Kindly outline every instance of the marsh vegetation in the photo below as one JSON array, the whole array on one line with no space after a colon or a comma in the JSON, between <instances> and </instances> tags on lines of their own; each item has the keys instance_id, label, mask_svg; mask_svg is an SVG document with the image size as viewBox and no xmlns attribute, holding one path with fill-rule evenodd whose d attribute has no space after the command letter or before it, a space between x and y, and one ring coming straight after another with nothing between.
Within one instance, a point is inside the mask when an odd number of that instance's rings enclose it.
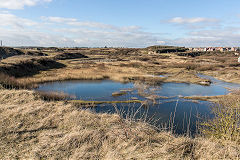
<instances>
[{"instance_id":1,"label":"marsh vegetation","mask_svg":"<svg viewBox=\"0 0 240 160\"><path fill-rule=\"evenodd\" d=\"M109 80L128 84L134 83L138 84L138 92L150 99L160 99L165 102L177 88L165 90L164 94L169 90L169 95L153 95L140 91L145 86L159 86L169 83L189 83L188 87L195 85L203 87L212 87L212 80L206 77L200 77L198 73L206 74L225 81L239 83L240 67L234 54L216 54L206 53L195 56L187 55L181 55L177 52L171 53L148 53L156 48L138 49L98 48L80 48L78 49L43 49L39 51L45 56L33 55L11 55L2 60L0 64L0 82L1 86L0 93L0 159L236 159L240 158L239 123L239 91L230 92L225 90L227 95L217 94L212 110L215 116L211 119L202 121L197 126L199 131L194 138L187 134L176 135L174 131L174 122L179 118L186 121L190 118L177 117L175 110L184 108L184 103L176 99L167 106L173 108L168 125L157 126L146 118L146 112L141 112L145 100L133 95L132 104L128 103L124 107L132 106L138 103L140 105L127 113L117 105L109 104L109 100L77 99L70 94L52 92L50 93L34 91L30 90L47 82L60 82L68 80ZM128 88L123 88L126 94L122 94L115 97L110 93L111 98L120 98L111 103L122 102L129 99L120 99L132 92ZM105 103L105 113L99 112L98 108L92 110L85 106L99 105ZM163 110L167 107L151 107L157 110ZM192 128L185 125L188 134ZM24 54L32 50L22 50ZM214 94L207 98L201 100L209 100ZM68 103L75 98L75 103ZM116 91L121 92L122 87Z\"/></svg>"}]
</instances>

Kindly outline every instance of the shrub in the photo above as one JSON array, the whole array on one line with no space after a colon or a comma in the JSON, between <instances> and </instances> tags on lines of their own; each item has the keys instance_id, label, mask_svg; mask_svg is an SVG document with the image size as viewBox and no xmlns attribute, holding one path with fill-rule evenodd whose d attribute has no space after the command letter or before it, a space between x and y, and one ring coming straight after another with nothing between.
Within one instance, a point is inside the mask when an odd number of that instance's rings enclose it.
<instances>
[{"instance_id":1,"label":"shrub","mask_svg":"<svg viewBox=\"0 0 240 160\"><path fill-rule=\"evenodd\" d=\"M139 60L142 61L147 61L152 60L150 58L146 57L139 57Z\"/></svg>"},{"instance_id":2,"label":"shrub","mask_svg":"<svg viewBox=\"0 0 240 160\"><path fill-rule=\"evenodd\" d=\"M228 66L231 67L240 67L240 63L236 62L237 63L229 63Z\"/></svg>"},{"instance_id":3,"label":"shrub","mask_svg":"<svg viewBox=\"0 0 240 160\"><path fill-rule=\"evenodd\" d=\"M213 107L212 106L212 110L214 114L214 118L213 119L206 122L201 125L202 126L200 130L205 136L212 137L219 139L235 141L239 143L240 143L240 100L239 96L230 96L232 97L225 98L219 101L220 102Z\"/></svg>"}]
</instances>

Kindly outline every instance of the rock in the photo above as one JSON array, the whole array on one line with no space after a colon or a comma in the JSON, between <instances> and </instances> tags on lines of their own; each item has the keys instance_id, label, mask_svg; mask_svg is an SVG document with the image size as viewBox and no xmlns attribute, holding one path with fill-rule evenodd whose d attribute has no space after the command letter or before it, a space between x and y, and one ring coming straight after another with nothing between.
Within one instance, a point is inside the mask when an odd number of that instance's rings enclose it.
<instances>
[{"instance_id":1,"label":"rock","mask_svg":"<svg viewBox=\"0 0 240 160\"><path fill-rule=\"evenodd\" d=\"M201 85L210 86L211 85L211 81L210 80L208 81L202 81L198 83Z\"/></svg>"}]
</instances>

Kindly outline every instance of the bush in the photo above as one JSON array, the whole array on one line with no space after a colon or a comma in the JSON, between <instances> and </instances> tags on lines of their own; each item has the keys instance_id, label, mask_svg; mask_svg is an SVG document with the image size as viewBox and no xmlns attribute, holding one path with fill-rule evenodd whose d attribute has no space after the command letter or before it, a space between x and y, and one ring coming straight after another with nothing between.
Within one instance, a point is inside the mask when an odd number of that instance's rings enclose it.
<instances>
[{"instance_id":1,"label":"bush","mask_svg":"<svg viewBox=\"0 0 240 160\"><path fill-rule=\"evenodd\" d=\"M237 63L229 63L228 66L231 67L240 67L240 63L236 62Z\"/></svg>"},{"instance_id":2,"label":"bush","mask_svg":"<svg viewBox=\"0 0 240 160\"><path fill-rule=\"evenodd\" d=\"M151 59L147 57L140 57L139 60L142 61L149 61Z\"/></svg>"},{"instance_id":3,"label":"bush","mask_svg":"<svg viewBox=\"0 0 240 160\"><path fill-rule=\"evenodd\" d=\"M200 130L205 136L212 137L219 139L235 141L239 143L240 143L240 100L239 96L231 96L231 97L220 100L219 103L212 107L212 110L214 114L215 118L206 122L201 125L202 126Z\"/></svg>"}]
</instances>

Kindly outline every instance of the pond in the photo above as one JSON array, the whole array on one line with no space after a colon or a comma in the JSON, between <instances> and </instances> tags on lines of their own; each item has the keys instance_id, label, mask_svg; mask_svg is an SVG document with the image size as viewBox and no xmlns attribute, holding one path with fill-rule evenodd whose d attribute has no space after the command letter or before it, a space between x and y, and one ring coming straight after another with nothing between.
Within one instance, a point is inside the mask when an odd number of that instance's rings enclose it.
<instances>
[{"instance_id":1,"label":"pond","mask_svg":"<svg viewBox=\"0 0 240 160\"><path fill-rule=\"evenodd\" d=\"M155 125L161 126L166 128L170 127L174 128L174 132L177 134L184 134L189 131L193 136L196 132L196 126L199 121L212 117L210 106L212 106L211 102L201 101L193 101L182 99L183 96L212 96L229 94L229 92L224 85L214 83L209 86L205 86L193 84L181 83L164 83L160 85L153 86L149 86L139 83L122 83L109 80L101 80L97 81L74 81L52 82L40 85L36 90L49 92L52 91L63 92L71 95L75 95L77 100L100 101L124 101L134 99L150 102L143 106L140 104L116 104L115 108L112 104L102 104L91 109L98 113L114 113L121 110L122 116L134 115L137 110L136 118L147 116L146 120ZM113 93L118 93L122 92L125 94L118 94L115 97ZM234 87L236 87L234 83Z\"/></svg>"},{"instance_id":2,"label":"pond","mask_svg":"<svg viewBox=\"0 0 240 160\"><path fill-rule=\"evenodd\" d=\"M240 88L240 84L235 83L231 83L216 79L213 77L201 74L197 74L197 76L200 76L198 77L208 79L216 86L224 87L226 88L233 89Z\"/></svg>"}]
</instances>

